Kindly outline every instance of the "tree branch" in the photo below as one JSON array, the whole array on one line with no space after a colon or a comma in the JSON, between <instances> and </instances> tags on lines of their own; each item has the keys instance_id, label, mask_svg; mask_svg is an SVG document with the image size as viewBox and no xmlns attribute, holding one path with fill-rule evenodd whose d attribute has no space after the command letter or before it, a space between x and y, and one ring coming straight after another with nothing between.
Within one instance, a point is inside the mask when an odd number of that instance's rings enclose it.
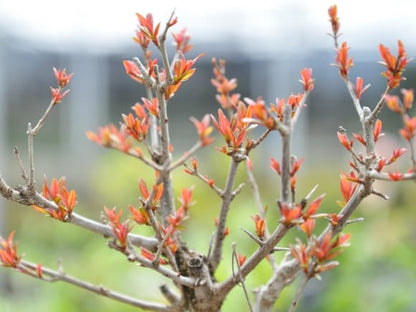
<instances>
[{"instance_id":1,"label":"tree branch","mask_svg":"<svg viewBox=\"0 0 416 312\"><path fill-rule=\"evenodd\" d=\"M293 259L287 259L287 255L284 261L279 265L278 269L274 274L268 284L261 287L256 291L255 295L255 299L254 306L256 311L268 312L272 310L272 307L275 301L279 297L282 290L288 285L293 282L295 278L300 271L300 267L298 262Z\"/></svg>"},{"instance_id":2,"label":"tree branch","mask_svg":"<svg viewBox=\"0 0 416 312\"><path fill-rule=\"evenodd\" d=\"M371 113L371 114L366 120L367 123L372 124L377 117L380 112L384 106L385 101L385 97L388 93L390 91L390 87L388 86L386 86L386 88L384 92L373 110Z\"/></svg>"},{"instance_id":3,"label":"tree branch","mask_svg":"<svg viewBox=\"0 0 416 312\"><path fill-rule=\"evenodd\" d=\"M283 113L284 117L283 121L284 125L288 130L288 132L284 134L281 134L282 140L282 156L281 163L282 167L281 182L281 201L286 204L288 204L290 200L290 173L291 167L290 169L291 163L290 159L291 157L291 135L292 131L291 122L291 108L289 105L285 105Z\"/></svg>"},{"instance_id":4,"label":"tree branch","mask_svg":"<svg viewBox=\"0 0 416 312\"><path fill-rule=\"evenodd\" d=\"M186 286L190 288L194 288L196 282L194 278L182 275L176 271L169 269L168 267L157 264L153 261L139 255L134 249L131 249L127 251L129 261L135 261L144 267L149 268L156 271L166 277L167 277L173 281L178 283L181 285Z\"/></svg>"},{"instance_id":5,"label":"tree branch","mask_svg":"<svg viewBox=\"0 0 416 312\"><path fill-rule=\"evenodd\" d=\"M126 154L134 157L139 159L145 163L145 164L151 168L152 168L157 171L159 171L163 170L163 167L152 160L148 158L144 157L138 155L134 150L130 149ZM118 150L117 148L114 149Z\"/></svg>"},{"instance_id":6,"label":"tree branch","mask_svg":"<svg viewBox=\"0 0 416 312\"><path fill-rule=\"evenodd\" d=\"M147 70L138 57L134 57L133 60L133 61L139 69L141 74L147 85L148 86L152 88L156 87L155 86L155 82L154 78L149 75Z\"/></svg>"},{"instance_id":7,"label":"tree branch","mask_svg":"<svg viewBox=\"0 0 416 312\"><path fill-rule=\"evenodd\" d=\"M193 155L201 148L202 148L202 144L201 141L199 141L196 143L187 151L178 159L174 162L173 162L169 168L170 171L172 171L178 167L182 165Z\"/></svg>"},{"instance_id":8,"label":"tree branch","mask_svg":"<svg viewBox=\"0 0 416 312\"><path fill-rule=\"evenodd\" d=\"M302 98L297 107L294 115L291 121L291 125L292 129L294 127L296 123L299 118L301 112L304 107L305 104L307 99L310 92L309 91L305 91L303 94Z\"/></svg>"},{"instance_id":9,"label":"tree branch","mask_svg":"<svg viewBox=\"0 0 416 312\"><path fill-rule=\"evenodd\" d=\"M346 82L347 89L351 97L353 104L354 107L357 113L360 120L360 122L363 118L363 113L362 108L360 102L360 100L358 99L354 90L354 86L352 82L350 81L348 77L344 79L345 84Z\"/></svg>"},{"instance_id":10,"label":"tree branch","mask_svg":"<svg viewBox=\"0 0 416 312\"><path fill-rule=\"evenodd\" d=\"M170 24L173 18L175 12L173 11L170 16L169 20L167 22L164 30L161 35L159 39L160 43L158 47L163 61L163 65L165 69L166 73L166 80L164 83L164 87L166 87L173 83L173 76L172 72L171 65L169 62L168 55L165 42L166 42L167 33L168 29L172 26Z\"/></svg>"},{"instance_id":11,"label":"tree branch","mask_svg":"<svg viewBox=\"0 0 416 312\"><path fill-rule=\"evenodd\" d=\"M33 196L29 196L27 188L23 186L19 186L14 189L9 186L0 175L0 193L4 198L27 206L36 205L43 208L47 208L57 210L58 208L55 203L48 200L38 193ZM69 222L73 224L88 230L102 235L105 237L115 237L110 227L75 213L72 213ZM129 234L129 239L132 244L137 247L143 247L152 251L156 250L158 243L157 239L144 237L139 235Z\"/></svg>"},{"instance_id":12,"label":"tree branch","mask_svg":"<svg viewBox=\"0 0 416 312\"><path fill-rule=\"evenodd\" d=\"M226 227L227 216L232 199L233 195L233 189L239 163L233 157L231 161L229 171L227 177L226 184L222 196L222 201L219 214L217 227L216 231L214 235L213 247L212 252L209 259L209 263L211 272L215 272L216 269L221 260L224 235Z\"/></svg>"},{"instance_id":13,"label":"tree branch","mask_svg":"<svg viewBox=\"0 0 416 312\"><path fill-rule=\"evenodd\" d=\"M175 207L173 189L171 174L169 168L171 164L170 141L170 136L168 124L167 106L167 102L164 96L164 90L162 90L160 86L159 75L156 69L156 76L157 88L156 92L159 105L159 123L161 134L161 155L159 162L163 168L160 172L162 179L164 187L163 193L161 201L162 204L159 210L162 225L167 226L167 217L175 212Z\"/></svg>"},{"instance_id":14,"label":"tree branch","mask_svg":"<svg viewBox=\"0 0 416 312\"><path fill-rule=\"evenodd\" d=\"M271 129L267 129L266 131L261 134L261 135L257 140L253 141L253 142L250 147L250 151L257 147L258 145L264 141L264 140L272 131Z\"/></svg>"},{"instance_id":15,"label":"tree branch","mask_svg":"<svg viewBox=\"0 0 416 312\"><path fill-rule=\"evenodd\" d=\"M190 168L188 165L184 164L185 167L188 171L188 173L194 176L195 176L210 186L219 197L222 197L223 193L223 191L218 187L214 184L210 182L210 181L207 177L202 175L197 169Z\"/></svg>"},{"instance_id":16,"label":"tree branch","mask_svg":"<svg viewBox=\"0 0 416 312\"><path fill-rule=\"evenodd\" d=\"M159 146L159 138L157 128L157 123L158 121L156 117L152 114L150 114L150 127L149 131L150 135L150 140L151 154L152 154L156 151ZM153 101L153 96L152 89L151 85L146 84L145 87L146 92L146 96L148 100ZM144 58L145 57L147 69L151 65L149 64L149 60L147 57L148 47L146 47L142 46L143 54Z\"/></svg>"}]
</instances>

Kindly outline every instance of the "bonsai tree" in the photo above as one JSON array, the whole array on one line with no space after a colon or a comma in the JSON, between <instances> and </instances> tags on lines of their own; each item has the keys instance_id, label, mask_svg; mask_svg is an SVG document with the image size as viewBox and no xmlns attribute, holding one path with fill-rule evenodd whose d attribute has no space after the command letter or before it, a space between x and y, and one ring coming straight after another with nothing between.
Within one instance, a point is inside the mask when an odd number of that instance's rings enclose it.
<instances>
[{"instance_id":1,"label":"bonsai tree","mask_svg":"<svg viewBox=\"0 0 416 312\"><path fill-rule=\"evenodd\" d=\"M251 99L236 93L237 80L226 77L226 61L213 59L213 84L220 107L216 113L191 119L198 139L178 157L173 155L169 125L168 104L177 92L181 92L195 72L198 61L203 54L191 59L186 56L192 48L186 29L172 34L177 49L173 56L168 55L166 45L168 33L179 21L172 13L166 24L154 23L152 14L137 14L139 24L134 40L142 50L142 56L123 61L126 72L144 91L143 98L132 107L132 112L124 113L119 127L113 124L106 125L94 132L88 130L87 137L93 142L134 158L155 173L151 180L138 177L138 200L136 205L127 207L128 216L122 214L123 209L104 208L103 218L91 219L76 211L78 193L68 187L65 178L44 179L41 190L35 180L34 140L52 110L56 108L69 93L68 85L72 77L65 69L53 69L58 86L51 88L51 100L44 114L34 126L29 122L27 129L28 151L28 164L24 164L17 149L15 153L23 184L12 187L0 176L0 192L4 198L33 208L40 213L62 222L86 229L104 237L111 249L124 255L128 261L139 264L138 270L149 269L168 278L173 283L160 285L162 300L152 303L146 298L135 298L71 276L60 267L56 270L29 261L18 252L17 244L13 242L15 231L0 240L0 260L2 265L43 281L61 281L144 310L157 311L219 311L230 292L240 284L250 311L271 311L282 291L298 277L302 279L289 311L294 311L307 282L338 266L337 257L347 245L351 235L342 233L347 224L363 220L350 218L365 197L378 196L388 200L387 195L374 188L374 182L378 180L393 182L416 179L416 156L413 142L416 129L416 118L408 115L413 103L413 90L402 89L402 99L389 93L399 87L406 67L410 60L400 40L396 57L383 44L379 46L386 82L385 90L373 108L362 106L361 99L368 87L359 76L354 83L349 73L353 63L347 42L340 43L340 25L335 4L328 11L332 30L330 34L335 45L335 65L347 89L361 126L360 132L351 138L346 129L340 127L337 133L340 142L350 156L350 171L342 173L339 181L342 197L338 213L317 212L326 194L316 195L317 187L312 188L308 194L301 196L297 193L297 173L305 159L292 155L292 134L315 86L311 67L300 71L300 91L285 98L276 98L275 103L266 104L261 98ZM174 170L181 170L201 181L220 201L213 235L205 238L210 246L207 253L187 243L182 234L186 223L192 222L193 188L171 177ZM277 223L269 219L270 214L263 204L262 192L257 182L256 169L251 156L261 144L269 140L272 132L278 133L281 139L279 144L272 143L282 158L270 160L270 169L276 173L275 206L281 216ZM408 144L407 148L398 148L389 156L378 154L375 147L382 137L382 122L378 116L385 106L402 117L403 127L398 131ZM245 185L235 183L238 169L246 171L247 184L252 188L254 209L246 216L253 220L251 229L228 228L227 224L230 209L238 209L232 203ZM214 129L219 135L214 153L222 153L228 160L229 166L225 181L215 181L209 177L214 168L206 168L197 158L198 150L212 147ZM246 289L245 278L256 270L263 259L269 263L271 272L267 283L255 289ZM257 246L251 254L242 255L237 244L226 239L230 231L236 231ZM217 278L217 269L224 258L225 250L232 251L232 264L227 278ZM389 171L389 166L407 152L411 166L408 172ZM295 228L299 237L288 246L282 245L282 239ZM151 228L152 235L143 234L142 228ZM316 222L324 224L323 230L315 230ZM284 253L283 258L278 260L277 253ZM173 189L182 189L178 195Z\"/></svg>"}]
</instances>

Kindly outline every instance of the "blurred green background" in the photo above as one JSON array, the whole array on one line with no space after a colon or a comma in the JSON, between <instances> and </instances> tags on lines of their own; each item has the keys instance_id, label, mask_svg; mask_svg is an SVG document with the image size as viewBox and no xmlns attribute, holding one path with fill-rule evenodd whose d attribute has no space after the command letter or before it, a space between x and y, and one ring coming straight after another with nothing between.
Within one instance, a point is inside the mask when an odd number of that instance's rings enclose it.
<instances>
[{"instance_id":1,"label":"blurred green background","mask_svg":"<svg viewBox=\"0 0 416 312\"><path fill-rule=\"evenodd\" d=\"M299 311L415 311L416 269L414 262L416 239L414 199L414 183L391 183L378 186L392 198L387 202L376 197L366 199L354 217L364 217L366 221L348 226L344 232L352 233L351 245L339 258L341 265L333 271L322 274L322 281L310 281L300 302ZM17 231L15 238L25 258L53 268L57 268L57 259L61 259L66 273L141 298L160 300L159 285L166 281L149 270L127 262L125 257L106 247L105 239L68 224L63 224L38 214L29 207L23 207L11 204L12 213L7 220L8 225ZM7 290L0 295L0 310L5 312L14 311L103 311L138 311L130 307L59 282L52 284L39 281L10 270L1 269L1 277L7 281ZM80 190L77 212L98 219L103 206L123 208L126 213L128 204L136 205L139 194L137 184L138 177L144 177L149 183L152 179L151 173L137 161L112 151L105 151L93 169L87 193ZM183 234L190 248L206 254L210 235L214 230L213 220L218 211L219 201L213 191L196 179L179 170L174 176L176 195L184 187L194 186L194 205L190 211L191 217L187 222ZM250 216L257 213L250 189L247 185L232 204L228 225L230 234L225 241L224 261L217 272L218 280L224 279L231 274L231 242L237 242L237 252L248 255L257 247L240 229L245 228L254 232L254 226ZM337 168L330 166L315 166L306 161L298 176L298 197L305 196L315 184L320 184L316 194L327 193L320 211L334 212L338 210L336 202L340 197ZM279 183L276 175L261 166L254 156L254 172L261 175L258 180L263 198L263 204L268 206L268 226L274 226L279 218L275 203L278 193ZM209 174L220 186L227 171L228 159L218 152L207 149L201 153L200 170ZM224 305L223 311L247 310L241 287L236 287ZM271 272L268 264L264 262L246 280L250 290L268 280ZM284 291L276 306L277 310L287 311L300 279ZM296 237L304 238L303 233L294 228L279 246L290 246ZM239 170L238 183L247 180L243 167ZM143 227L136 226L133 231L144 234ZM259 154L265 151L260 149Z\"/></svg>"}]
</instances>

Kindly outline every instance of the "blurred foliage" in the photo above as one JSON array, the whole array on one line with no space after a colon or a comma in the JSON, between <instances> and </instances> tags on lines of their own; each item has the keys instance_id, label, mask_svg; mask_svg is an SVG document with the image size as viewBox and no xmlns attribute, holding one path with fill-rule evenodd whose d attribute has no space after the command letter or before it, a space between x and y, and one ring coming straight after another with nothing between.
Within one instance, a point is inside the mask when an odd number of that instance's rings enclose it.
<instances>
[{"instance_id":1,"label":"blurred foliage","mask_svg":"<svg viewBox=\"0 0 416 312\"><path fill-rule=\"evenodd\" d=\"M354 217L364 217L365 221L347 226L346 231L353 233L352 244L339 258L341 264L339 268L323 274L321 281L313 280L307 287L298 307L298 312L353 311L381 312L386 311L416 311L414 296L416 292L416 269L414 262L416 252L416 210L414 204L414 183L390 183L377 186L392 198L387 202L374 196L364 201ZM128 262L125 257L106 247L106 240L85 230L44 217L27 207L10 204L8 226L17 230L16 238L19 243L19 249L28 260L41 263L52 268L57 268L57 260L61 259L66 273L105 287L150 300L162 300L157 286L168 281L149 270ZM122 311L126 312L139 310L98 296L63 283L46 283L2 268L0 274L5 290L0 295L0 311L54 311L58 312L75 311ZM151 171L133 158L129 158L112 151L106 151L94 167L86 190L82 192L76 211L99 220L103 206L122 208L126 217L129 204L138 205L138 177L143 178L150 186L154 178ZM215 228L213 220L218 212L220 200L208 186L179 169L173 176L176 193L178 197L182 188L194 187L193 198L196 204L190 209L191 218L187 221L183 236L189 247L206 254L209 247L209 240ZM231 242L236 242L238 253L248 255L255 250L256 244L243 233L241 227L254 232L254 224L250 217L257 213L250 188L247 184L232 204L229 220L230 235L226 238L224 260L217 271L217 278L221 280L231 275ZM298 201L316 185L320 185L314 196L327 193L320 210L321 212L338 211L336 200L340 199L338 176L341 169L322 164L315 166L306 160L298 175ZM253 158L254 170L262 193L263 205L268 207L268 223L270 227L275 226L279 218L276 206L279 187L278 177L268 169L268 159ZM220 188L228 171L228 158L217 152L201 152L199 170L213 178ZM248 289L252 289L268 280L272 269L264 260L246 280ZM224 304L223 311L248 311L241 287L236 287ZM284 291L276 306L278 310L287 311L300 280L299 279ZM293 243L295 237L305 238L296 228L281 242L281 246L288 246ZM241 166L236 184L246 181L245 168ZM134 231L145 234L151 233L146 226L135 226Z\"/></svg>"}]
</instances>

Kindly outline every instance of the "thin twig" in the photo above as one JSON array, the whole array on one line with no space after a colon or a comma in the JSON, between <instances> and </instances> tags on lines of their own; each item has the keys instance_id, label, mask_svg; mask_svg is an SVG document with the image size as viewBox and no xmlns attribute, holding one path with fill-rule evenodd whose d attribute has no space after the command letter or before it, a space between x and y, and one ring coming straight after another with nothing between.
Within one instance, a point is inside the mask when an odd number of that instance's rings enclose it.
<instances>
[{"instance_id":1,"label":"thin twig","mask_svg":"<svg viewBox=\"0 0 416 312\"><path fill-rule=\"evenodd\" d=\"M263 246L264 244L265 243L261 240L255 235L251 233L251 232L244 228L242 228L240 229L244 232L260 246Z\"/></svg>"},{"instance_id":2,"label":"thin twig","mask_svg":"<svg viewBox=\"0 0 416 312\"><path fill-rule=\"evenodd\" d=\"M249 167L248 162L248 158L245 163L246 165L246 170L248 178L249 184L252 189L254 197L254 201L256 205L260 215L260 217L265 218L266 214L266 211L263 206L261 199L259 188L252 171Z\"/></svg>"},{"instance_id":3,"label":"thin twig","mask_svg":"<svg viewBox=\"0 0 416 312\"><path fill-rule=\"evenodd\" d=\"M337 34L331 33L327 33L327 35L328 35L333 39L334 43L335 50L336 48L337 50L339 46L338 42L338 38L341 37L342 33Z\"/></svg>"},{"instance_id":4,"label":"thin twig","mask_svg":"<svg viewBox=\"0 0 416 312\"><path fill-rule=\"evenodd\" d=\"M148 74L148 70L146 68L143 64L138 57L134 57L132 60L139 69L140 72L148 87L154 88L155 84L155 79L151 76Z\"/></svg>"},{"instance_id":5,"label":"thin twig","mask_svg":"<svg viewBox=\"0 0 416 312\"><path fill-rule=\"evenodd\" d=\"M312 189L304 198L305 201L308 201L311 197L313 194L317 189L319 185L317 185L319 184L315 185Z\"/></svg>"},{"instance_id":6,"label":"thin twig","mask_svg":"<svg viewBox=\"0 0 416 312\"><path fill-rule=\"evenodd\" d=\"M210 186L210 188L212 188L219 197L222 197L223 195L223 190L222 190L210 181L211 180L201 174L200 174L198 170L193 170L195 169L191 168L186 164L184 164L184 166L188 171L190 174L195 176Z\"/></svg>"},{"instance_id":7,"label":"thin twig","mask_svg":"<svg viewBox=\"0 0 416 312\"><path fill-rule=\"evenodd\" d=\"M267 136L272 132L272 129L267 129L266 131L261 134L261 135L257 140L253 141L250 147L250 151L257 147L260 143L262 143Z\"/></svg>"},{"instance_id":8,"label":"thin twig","mask_svg":"<svg viewBox=\"0 0 416 312\"><path fill-rule=\"evenodd\" d=\"M55 99L52 99L49 104L46 110L43 115L39 120L36 125L31 131L33 136L36 136L39 131L44 124L46 120L46 119L54 106L56 105ZM58 88L61 90L61 87ZM65 91L68 92L69 90Z\"/></svg>"},{"instance_id":9,"label":"thin twig","mask_svg":"<svg viewBox=\"0 0 416 312\"><path fill-rule=\"evenodd\" d=\"M347 89L353 102L354 107L357 113L360 120L360 122L363 118L363 111L361 106L360 101L357 97L355 92L353 83L350 81L348 77L344 79L345 84L346 82Z\"/></svg>"},{"instance_id":10,"label":"thin twig","mask_svg":"<svg viewBox=\"0 0 416 312\"><path fill-rule=\"evenodd\" d=\"M28 148L29 168L29 178L27 186L28 186L29 191L33 194L37 191L35 191L34 170L35 172L34 165L34 156L33 143L34 131L33 131L31 123L29 121L28 126L27 134L28 138Z\"/></svg>"},{"instance_id":11,"label":"thin twig","mask_svg":"<svg viewBox=\"0 0 416 312\"><path fill-rule=\"evenodd\" d=\"M157 252L155 253L155 257L154 261L155 263L159 263L160 256L162 255L162 252L165 252L168 256L171 265L174 271L178 272L179 270L175 259L168 246L165 246L166 243L175 230L173 226L166 234L164 234L163 238L160 242L158 246ZM166 251L169 250L169 252Z\"/></svg>"},{"instance_id":12,"label":"thin twig","mask_svg":"<svg viewBox=\"0 0 416 312\"><path fill-rule=\"evenodd\" d=\"M15 147L14 150L15 156L17 160L20 170L22 174L22 178L23 178L27 186L28 183L29 185L29 179L28 177L25 169L17 147Z\"/></svg>"},{"instance_id":13,"label":"thin twig","mask_svg":"<svg viewBox=\"0 0 416 312\"><path fill-rule=\"evenodd\" d=\"M364 221L364 218L361 217L361 218L352 219L345 222L345 226L353 223L356 223Z\"/></svg>"},{"instance_id":14,"label":"thin twig","mask_svg":"<svg viewBox=\"0 0 416 312\"><path fill-rule=\"evenodd\" d=\"M139 255L135 250L131 250L129 256L129 260L133 261L133 260L137 262L144 267L152 269L156 271L175 282L187 287L194 288L195 286L195 279L190 277L184 276L180 274L176 271L170 269L165 266L155 266L153 261L150 260Z\"/></svg>"},{"instance_id":15,"label":"thin twig","mask_svg":"<svg viewBox=\"0 0 416 312\"><path fill-rule=\"evenodd\" d=\"M232 200L235 196L239 194L245 185L245 183L240 183L236 189L232 192L232 196L231 198Z\"/></svg>"},{"instance_id":16,"label":"thin twig","mask_svg":"<svg viewBox=\"0 0 416 312\"><path fill-rule=\"evenodd\" d=\"M171 233L164 234L162 231L161 226L153 212L152 207L155 194L154 188L151 192L149 197L144 204L144 207L149 218L149 221L154 231L156 237L159 243L158 245L157 252L158 258L161 254L163 250L165 253L173 269L178 272L179 270L177 266L175 258L172 253L168 246L164 246L166 241Z\"/></svg>"},{"instance_id":17,"label":"thin twig","mask_svg":"<svg viewBox=\"0 0 416 312\"><path fill-rule=\"evenodd\" d=\"M221 259L222 253L223 242L226 225L227 217L230 205L233 197L232 190L233 189L239 163L239 162L232 158L223 194L222 195L222 201L218 218L218 222L215 234L213 243L213 247L211 256L209 260L210 266L214 273Z\"/></svg>"},{"instance_id":18,"label":"thin twig","mask_svg":"<svg viewBox=\"0 0 416 312\"><path fill-rule=\"evenodd\" d=\"M286 247L274 247L272 250L272 252L276 252L285 251L285 252L290 251L290 248Z\"/></svg>"},{"instance_id":19,"label":"thin twig","mask_svg":"<svg viewBox=\"0 0 416 312\"><path fill-rule=\"evenodd\" d=\"M366 120L366 121L368 124L372 124L377 117L380 112L384 106L386 96L390 90L390 86L386 86L386 88L379 100L375 107L371 113L371 114Z\"/></svg>"},{"instance_id":20,"label":"thin twig","mask_svg":"<svg viewBox=\"0 0 416 312\"><path fill-rule=\"evenodd\" d=\"M234 241L232 244L233 251L232 256L232 268L233 276L235 276L234 267L234 262L235 264L236 262L238 271L237 271L239 283L240 283L243 289L244 294L249 308L249 311L253 312L252 306L248 294L244 281L244 278L241 273L240 265L237 254L236 249L236 244Z\"/></svg>"},{"instance_id":21,"label":"thin twig","mask_svg":"<svg viewBox=\"0 0 416 312\"><path fill-rule=\"evenodd\" d=\"M117 301L133 306L143 309L154 311L167 312L172 310L168 306L161 304L157 303L153 303L146 301L137 299L115 291L78 279L72 276L66 274L60 270L56 271L48 268L43 267L43 266L39 268L36 264L23 260L21 260L18 266L18 269L29 270L33 272L37 272L41 271L41 277L31 273L31 276L36 277L42 280L50 282L60 281L65 282L84 289L99 295L110 298ZM47 276L50 278L48 280L43 276Z\"/></svg>"},{"instance_id":22,"label":"thin twig","mask_svg":"<svg viewBox=\"0 0 416 312\"><path fill-rule=\"evenodd\" d=\"M296 110L291 122L291 126L292 128L294 127L296 123L299 118L301 112L305 105L307 99L310 92L308 91L304 91L303 95L301 100L297 106Z\"/></svg>"},{"instance_id":23,"label":"thin twig","mask_svg":"<svg viewBox=\"0 0 416 312\"><path fill-rule=\"evenodd\" d=\"M373 187L372 191L372 195L373 194L380 197L385 200L389 200L390 199L389 196L381 192L376 190Z\"/></svg>"},{"instance_id":24,"label":"thin twig","mask_svg":"<svg viewBox=\"0 0 416 312\"><path fill-rule=\"evenodd\" d=\"M168 29L170 28L170 24L173 18L175 12L173 10L172 12L169 19L166 24L164 31L162 33L159 38L160 42L158 48L162 57L164 67L166 72L166 80L164 83L165 87L169 86L173 81L173 76L171 66L171 64L169 64L168 55L165 42L166 41L167 33Z\"/></svg>"},{"instance_id":25,"label":"thin twig","mask_svg":"<svg viewBox=\"0 0 416 312\"><path fill-rule=\"evenodd\" d=\"M290 307L289 312L294 312L296 308L300 298L301 297L306 285L310 279L311 278L307 275L305 275L304 278L299 286L299 287L294 297Z\"/></svg>"},{"instance_id":26,"label":"thin twig","mask_svg":"<svg viewBox=\"0 0 416 312\"><path fill-rule=\"evenodd\" d=\"M251 169L249 167L247 159L246 162L246 171L248 176L248 180L253 192L255 202L261 218L266 218L266 210L263 205L261 199L259 188L254 176L254 175ZM272 267L273 271L277 270L277 264L276 260L274 256L271 256L267 258ZM255 236L246 230L244 228L243 231L256 241L260 246L263 244L257 237L252 237L251 235ZM270 233L267 224L265 224L265 225L264 237L266 241L270 236Z\"/></svg>"},{"instance_id":27,"label":"thin twig","mask_svg":"<svg viewBox=\"0 0 416 312\"><path fill-rule=\"evenodd\" d=\"M178 159L170 165L169 170L171 171L182 165L193 155L202 147L202 143L199 141L196 143L187 151Z\"/></svg>"},{"instance_id":28,"label":"thin twig","mask_svg":"<svg viewBox=\"0 0 416 312\"><path fill-rule=\"evenodd\" d=\"M159 171L163 170L163 167L152 160L143 156L140 156L132 149L125 153L130 156L132 156L142 161L151 168L157 171ZM116 147L111 147L115 149L116 150L120 150Z\"/></svg>"}]
</instances>

